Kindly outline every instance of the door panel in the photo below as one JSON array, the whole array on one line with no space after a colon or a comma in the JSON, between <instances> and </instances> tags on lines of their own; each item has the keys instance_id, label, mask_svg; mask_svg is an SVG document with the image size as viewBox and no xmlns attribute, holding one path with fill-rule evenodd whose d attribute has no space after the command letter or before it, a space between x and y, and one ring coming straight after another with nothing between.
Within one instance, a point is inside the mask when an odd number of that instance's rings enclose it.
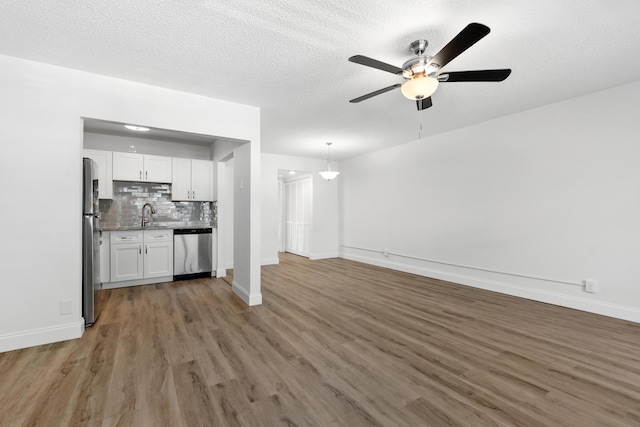
<instances>
[{"instance_id":1,"label":"door panel","mask_svg":"<svg viewBox=\"0 0 640 427\"><path fill-rule=\"evenodd\" d=\"M307 177L293 181L285 182L285 251L304 256L309 256L309 240L311 221L311 179Z\"/></svg>"},{"instance_id":2,"label":"door panel","mask_svg":"<svg viewBox=\"0 0 640 427\"><path fill-rule=\"evenodd\" d=\"M131 243L129 244L111 244L111 282L116 282L130 280L143 279L143 268L142 243Z\"/></svg>"},{"instance_id":3,"label":"door panel","mask_svg":"<svg viewBox=\"0 0 640 427\"><path fill-rule=\"evenodd\" d=\"M152 243L145 243L144 277L146 278L170 276L173 276L173 242L154 242Z\"/></svg>"},{"instance_id":4,"label":"door panel","mask_svg":"<svg viewBox=\"0 0 640 427\"><path fill-rule=\"evenodd\" d=\"M168 183L172 182L172 157L144 155L144 175L143 179L146 181L153 182Z\"/></svg>"},{"instance_id":5,"label":"door panel","mask_svg":"<svg viewBox=\"0 0 640 427\"><path fill-rule=\"evenodd\" d=\"M113 152L113 180L128 181L143 181L143 155L135 153L131 153Z\"/></svg>"},{"instance_id":6,"label":"door panel","mask_svg":"<svg viewBox=\"0 0 640 427\"><path fill-rule=\"evenodd\" d=\"M185 201L190 200L191 180L191 159L173 158L172 185L172 200L177 201Z\"/></svg>"},{"instance_id":7,"label":"door panel","mask_svg":"<svg viewBox=\"0 0 640 427\"><path fill-rule=\"evenodd\" d=\"M192 200L201 201L213 201L213 162L204 160L199 160L193 159L191 162L191 180Z\"/></svg>"}]
</instances>

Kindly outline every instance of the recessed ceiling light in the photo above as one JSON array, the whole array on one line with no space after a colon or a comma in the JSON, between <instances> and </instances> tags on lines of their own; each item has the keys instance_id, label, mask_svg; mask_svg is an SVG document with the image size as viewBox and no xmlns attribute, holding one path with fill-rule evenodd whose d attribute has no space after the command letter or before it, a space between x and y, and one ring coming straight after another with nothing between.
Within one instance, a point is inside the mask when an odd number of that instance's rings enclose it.
<instances>
[{"instance_id":1,"label":"recessed ceiling light","mask_svg":"<svg viewBox=\"0 0 640 427\"><path fill-rule=\"evenodd\" d=\"M141 132L145 132L150 130L150 128L141 126L131 125L124 125L124 127L130 130Z\"/></svg>"},{"instance_id":2,"label":"recessed ceiling light","mask_svg":"<svg viewBox=\"0 0 640 427\"><path fill-rule=\"evenodd\" d=\"M294 170L290 170L287 172L291 175L295 175L296 173L296 171Z\"/></svg>"}]
</instances>

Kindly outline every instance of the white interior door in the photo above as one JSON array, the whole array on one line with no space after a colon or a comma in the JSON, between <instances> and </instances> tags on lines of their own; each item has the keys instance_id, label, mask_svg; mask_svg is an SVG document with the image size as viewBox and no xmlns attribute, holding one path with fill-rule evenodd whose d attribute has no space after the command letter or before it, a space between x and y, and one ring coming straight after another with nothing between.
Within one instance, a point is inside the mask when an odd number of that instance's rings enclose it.
<instances>
[{"instance_id":1,"label":"white interior door","mask_svg":"<svg viewBox=\"0 0 640 427\"><path fill-rule=\"evenodd\" d=\"M285 251L307 257L309 256L309 239L311 223L311 178L307 176L301 178L285 182L285 205L284 209L285 235Z\"/></svg>"}]
</instances>

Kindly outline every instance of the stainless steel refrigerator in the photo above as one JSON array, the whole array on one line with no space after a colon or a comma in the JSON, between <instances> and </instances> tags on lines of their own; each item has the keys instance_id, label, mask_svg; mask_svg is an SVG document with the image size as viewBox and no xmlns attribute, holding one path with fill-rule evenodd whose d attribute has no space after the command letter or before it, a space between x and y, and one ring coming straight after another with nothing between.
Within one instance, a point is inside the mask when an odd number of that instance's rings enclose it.
<instances>
[{"instance_id":1,"label":"stainless steel refrigerator","mask_svg":"<svg viewBox=\"0 0 640 427\"><path fill-rule=\"evenodd\" d=\"M82 282L83 315L86 327L93 325L97 319L100 312L100 291L102 287L100 280L100 271L99 267L100 259L99 205L98 182L98 167L95 161L88 158L83 158L83 197L82 254L82 263L83 269Z\"/></svg>"}]
</instances>

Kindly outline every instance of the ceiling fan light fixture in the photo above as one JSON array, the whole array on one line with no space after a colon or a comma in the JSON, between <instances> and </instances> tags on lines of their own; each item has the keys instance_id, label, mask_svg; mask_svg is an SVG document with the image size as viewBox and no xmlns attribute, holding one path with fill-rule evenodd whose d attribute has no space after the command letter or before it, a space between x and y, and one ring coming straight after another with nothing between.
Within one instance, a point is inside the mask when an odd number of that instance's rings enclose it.
<instances>
[{"instance_id":1,"label":"ceiling fan light fixture","mask_svg":"<svg viewBox=\"0 0 640 427\"><path fill-rule=\"evenodd\" d=\"M436 78L427 75L419 74L414 76L408 81L401 85L401 91L405 97L412 100L418 100L428 98L437 90L439 82Z\"/></svg>"}]
</instances>

